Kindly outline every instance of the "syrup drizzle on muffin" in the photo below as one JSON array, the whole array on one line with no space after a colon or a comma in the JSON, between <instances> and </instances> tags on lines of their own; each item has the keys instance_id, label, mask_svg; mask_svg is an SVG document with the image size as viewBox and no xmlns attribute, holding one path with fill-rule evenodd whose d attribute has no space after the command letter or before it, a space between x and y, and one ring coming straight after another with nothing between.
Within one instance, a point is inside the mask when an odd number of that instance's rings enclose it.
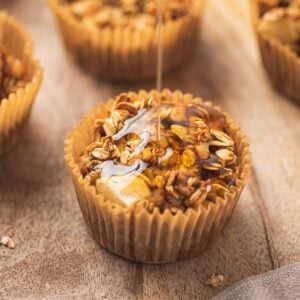
<instances>
[{"instance_id":1,"label":"syrup drizzle on muffin","mask_svg":"<svg viewBox=\"0 0 300 300\"><path fill-rule=\"evenodd\" d=\"M124 204L129 205L135 204L144 206L151 212L156 206L163 210L168 208L175 213L179 210L185 210L190 207L195 208L208 202L215 201L216 197L224 195L236 182L240 175L239 165L237 159L234 141L228 134L225 116L211 107L198 103L175 103L167 97L162 97L162 108L160 112L161 122L161 138L158 142L155 137L156 101L153 97L132 99L126 94L121 94L115 102L107 118L95 121L95 141L85 149L80 162L81 171L86 180L100 192L103 184L109 187Z\"/></svg>"}]
</instances>

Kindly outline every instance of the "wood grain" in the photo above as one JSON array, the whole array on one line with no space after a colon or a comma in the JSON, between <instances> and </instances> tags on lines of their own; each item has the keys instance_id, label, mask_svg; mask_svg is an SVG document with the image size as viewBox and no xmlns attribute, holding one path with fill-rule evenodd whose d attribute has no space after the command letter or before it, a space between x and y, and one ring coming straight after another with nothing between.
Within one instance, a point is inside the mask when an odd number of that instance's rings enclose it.
<instances>
[{"instance_id":1,"label":"wood grain","mask_svg":"<svg viewBox=\"0 0 300 300\"><path fill-rule=\"evenodd\" d=\"M153 87L153 82L125 85L96 80L81 71L66 53L46 1L23 0L1 1L0 5L15 15L31 33L35 41L37 55L45 66L45 79L24 135L18 145L11 153L0 159L0 234L13 236L16 246L15 251L0 247L0 298L57 299L207 299L234 283L248 276L258 274L300 260L300 163L299 156L300 138L299 107L273 91L262 68L250 22L249 7L247 0L210 0L207 6L202 35L195 55L186 67L171 74L164 80L164 86L193 93L218 103L238 121L250 139L254 161L254 170L252 178L244 191L230 223L218 240L199 258L177 264L158 266L136 264L117 257L100 248L92 239L84 223L63 158L63 142L67 132L78 122L82 115L96 105L97 101L103 101L125 90ZM215 290L203 284L205 280L215 272L225 275L225 286Z\"/></svg>"}]
</instances>

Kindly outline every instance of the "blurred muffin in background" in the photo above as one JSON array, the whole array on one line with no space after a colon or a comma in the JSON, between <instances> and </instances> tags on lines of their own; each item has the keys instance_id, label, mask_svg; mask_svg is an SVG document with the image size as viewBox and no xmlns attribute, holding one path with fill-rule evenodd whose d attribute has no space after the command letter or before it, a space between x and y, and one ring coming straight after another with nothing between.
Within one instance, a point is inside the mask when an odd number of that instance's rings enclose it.
<instances>
[{"instance_id":1,"label":"blurred muffin in background","mask_svg":"<svg viewBox=\"0 0 300 300\"><path fill-rule=\"evenodd\" d=\"M157 47L157 0L49 0L50 5L57 19L65 44L69 51L84 68L95 75L108 79L129 81L152 78L156 75ZM163 71L166 72L179 65L189 57L195 44L198 33L205 0L164 0L163 5L163 33L164 60Z\"/></svg>"},{"instance_id":2,"label":"blurred muffin in background","mask_svg":"<svg viewBox=\"0 0 300 300\"><path fill-rule=\"evenodd\" d=\"M15 144L29 117L34 100L42 80L42 70L38 61L33 58L33 47L31 39L28 34L14 18L10 16L5 12L1 10L0 15L0 105L0 155L9 151Z\"/></svg>"},{"instance_id":3,"label":"blurred muffin in background","mask_svg":"<svg viewBox=\"0 0 300 300\"><path fill-rule=\"evenodd\" d=\"M266 70L275 88L287 96L300 101L300 0L252 0L254 16L254 22L263 62Z\"/></svg>"},{"instance_id":4,"label":"blurred muffin in background","mask_svg":"<svg viewBox=\"0 0 300 300\"><path fill-rule=\"evenodd\" d=\"M12 93L16 93L19 88L24 88L26 84L25 71L24 65L22 61L14 56L9 54L5 49L0 46L0 84L1 82L0 89L0 101L6 98Z\"/></svg>"}]
</instances>

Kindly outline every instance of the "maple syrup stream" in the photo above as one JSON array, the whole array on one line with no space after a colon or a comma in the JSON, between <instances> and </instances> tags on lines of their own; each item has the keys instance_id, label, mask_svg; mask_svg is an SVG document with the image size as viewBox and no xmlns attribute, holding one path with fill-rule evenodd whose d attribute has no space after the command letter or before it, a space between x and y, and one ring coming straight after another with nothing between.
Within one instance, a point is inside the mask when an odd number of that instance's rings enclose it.
<instances>
[{"instance_id":1,"label":"maple syrup stream","mask_svg":"<svg viewBox=\"0 0 300 300\"><path fill-rule=\"evenodd\" d=\"M159 94L158 96L157 111L157 117L156 140L159 141L161 136L160 127L160 117L161 101L162 81L162 77L163 55L163 4L164 0L157 0L157 53L157 66L156 83L156 87Z\"/></svg>"},{"instance_id":2,"label":"maple syrup stream","mask_svg":"<svg viewBox=\"0 0 300 300\"><path fill-rule=\"evenodd\" d=\"M164 0L157 0L157 61L156 86L158 93L158 100L156 111L153 109L143 109L139 111L137 115L125 121L124 127L119 132L113 136L114 141L118 142L122 138L131 133L137 134L141 140L140 144L135 147L134 154L138 154L141 153L151 138L151 137L156 135L156 141L159 141L161 137L160 123L161 121L160 117L161 101L162 79L163 53L163 4ZM132 165L117 165L111 160L106 161L95 167L101 170L101 179L118 197L124 203L128 205L132 204L139 198L135 191L136 187L129 188L136 178L148 167L148 163L140 159L139 159ZM172 149L167 149L167 153L162 159L166 159L172 155ZM153 124L153 115L157 114L156 123Z\"/></svg>"}]
</instances>

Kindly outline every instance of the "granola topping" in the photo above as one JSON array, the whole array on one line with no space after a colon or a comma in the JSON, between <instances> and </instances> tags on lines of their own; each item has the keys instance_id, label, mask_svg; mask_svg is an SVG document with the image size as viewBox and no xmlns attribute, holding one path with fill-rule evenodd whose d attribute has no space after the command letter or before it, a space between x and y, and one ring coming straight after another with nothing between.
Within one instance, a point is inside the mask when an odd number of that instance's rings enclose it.
<instances>
[{"instance_id":1,"label":"granola topping","mask_svg":"<svg viewBox=\"0 0 300 300\"><path fill-rule=\"evenodd\" d=\"M0 100L9 96L9 94L16 92L18 88L22 88L26 86L25 75L25 71L23 63L18 59L12 56L7 54L5 50L0 48Z\"/></svg>"},{"instance_id":2,"label":"granola topping","mask_svg":"<svg viewBox=\"0 0 300 300\"><path fill-rule=\"evenodd\" d=\"M297 54L300 55L300 0L260 0L260 6L261 18L259 26L259 30L264 33L274 36L287 45Z\"/></svg>"},{"instance_id":3,"label":"granola topping","mask_svg":"<svg viewBox=\"0 0 300 300\"><path fill-rule=\"evenodd\" d=\"M92 28L103 27L128 26L137 29L143 29L148 26L155 26L157 17L157 7L156 0L65 0L68 11L89 28L94 29ZM163 20L175 20L187 14L191 8L193 0L164 0L164 7Z\"/></svg>"},{"instance_id":4,"label":"granola topping","mask_svg":"<svg viewBox=\"0 0 300 300\"><path fill-rule=\"evenodd\" d=\"M235 143L228 133L225 115L209 106L201 103L199 98L189 102L183 100L175 102L164 93L161 100L162 104L161 111L157 112L155 96L142 98L128 94L121 94L116 100L106 118L95 121L95 137L94 142L87 146L81 157L80 168L84 177L90 184L95 186L98 193L102 193L104 189L109 190L125 205L140 205L151 211L156 207L162 210L168 208L175 214L179 209L184 211L188 208L195 208L216 201L217 197L229 191L239 178L240 172L235 149ZM161 119L161 138L157 142L155 126L158 112Z\"/></svg>"}]
</instances>

